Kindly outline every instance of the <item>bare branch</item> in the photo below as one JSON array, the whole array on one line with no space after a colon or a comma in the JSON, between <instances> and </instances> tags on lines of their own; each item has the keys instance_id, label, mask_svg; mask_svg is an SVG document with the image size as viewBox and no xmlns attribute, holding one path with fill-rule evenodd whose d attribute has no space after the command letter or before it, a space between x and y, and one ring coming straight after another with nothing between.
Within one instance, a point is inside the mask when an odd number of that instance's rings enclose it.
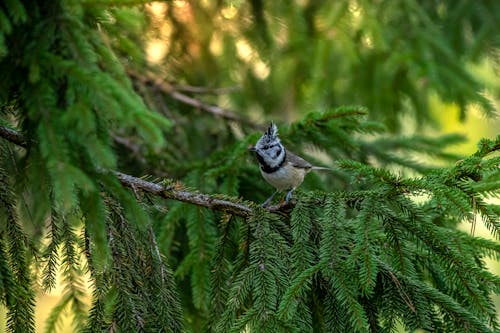
<instances>
[{"instance_id":1,"label":"bare branch","mask_svg":"<svg viewBox=\"0 0 500 333\"><path fill-rule=\"evenodd\" d=\"M230 87L214 88L195 86L187 85L171 84L171 85L175 90L179 91L183 91L192 93L203 94L211 94L216 95L223 94L227 94L238 90L239 88L235 86L236 87Z\"/></svg>"},{"instance_id":2,"label":"bare branch","mask_svg":"<svg viewBox=\"0 0 500 333\"><path fill-rule=\"evenodd\" d=\"M224 212L245 218L250 216L253 210L250 206L237 202L217 198L217 196L180 190L151 182L126 174L116 171L112 171L123 185L130 188L135 191L138 190L164 198L188 203L214 210ZM0 137L1 137L19 146L26 148L27 144L23 135L18 132L0 125ZM282 213L286 213L286 210L294 206L291 204L283 203L268 207L269 212Z\"/></svg>"},{"instance_id":3,"label":"bare branch","mask_svg":"<svg viewBox=\"0 0 500 333\"><path fill-rule=\"evenodd\" d=\"M217 106L207 104L199 100L182 93L177 90L174 86L160 78L156 77L151 74L144 75L130 70L128 72L129 76L146 85L151 85L160 91L168 95L174 99L183 103L208 112L216 116L229 120L240 122L254 128L261 128L258 124L253 123L230 111Z\"/></svg>"},{"instance_id":4,"label":"bare branch","mask_svg":"<svg viewBox=\"0 0 500 333\"><path fill-rule=\"evenodd\" d=\"M122 184L126 186L137 190L138 189L151 194L167 199L172 199L178 201L190 203L200 206L215 210L229 213L236 216L247 217L252 213L252 209L246 205L226 200L218 199L210 195L200 193L196 193L170 188L122 173L118 172L114 172L114 173Z\"/></svg>"}]
</instances>

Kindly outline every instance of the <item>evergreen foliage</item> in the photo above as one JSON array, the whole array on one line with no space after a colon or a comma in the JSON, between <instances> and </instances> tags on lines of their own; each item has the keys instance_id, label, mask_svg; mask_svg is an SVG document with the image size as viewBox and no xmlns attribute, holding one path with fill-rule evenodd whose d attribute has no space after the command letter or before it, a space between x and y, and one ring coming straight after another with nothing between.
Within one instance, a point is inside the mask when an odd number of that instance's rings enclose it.
<instances>
[{"instance_id":1,"label":"evergreen foliage","mask_svg":"<svg viewBox=\"0 0 500 333\"><path fill-rule=\"evenodd\" d=\"M55 289L60 274L64 293L45 322L45 332L57 332L62 317L70 312L75 332L386 332L422 330L440 332L494 332L500 329L492 296L500 292L500 278L486 269L485 259L500 259L500 206L494 203L500 192L500 136L479 141L477 152L467 157L447 152L446 148L463 140L459 135L430 136L404 133L409 118L420 128L433 123L428 100L435 96L458 105L463 119L472 104L491 117L499 87L485 84L468 69L472 63L489 62L498 49L499 2L448 1L419 3L411 0L385 1L328 1L276 2L181 1L165 3L162 15L154 14L148 1L68 1L7 0L0 4L0 307L6 310L6 332L35 332L35 294ZM258 167L246 149L261 135L257 119L275 119L284 145L316 164L332 167L332 172L310 175L294 195L293 204L262 209L258 205L273 189L261 179ZM163 36L168 31L168 54L153 66L143 52L149 40ZM117 177L117 170L162 186L163 191L147 191ZM174 190L200 195L191 203L167 194ZM485 224L494 240L488 240L474 235L476 224ZM223 206L229 202L246 208L244 214ZM458 228L463 221L471 223L471 233Z\"/></svg>"}]
</instances>

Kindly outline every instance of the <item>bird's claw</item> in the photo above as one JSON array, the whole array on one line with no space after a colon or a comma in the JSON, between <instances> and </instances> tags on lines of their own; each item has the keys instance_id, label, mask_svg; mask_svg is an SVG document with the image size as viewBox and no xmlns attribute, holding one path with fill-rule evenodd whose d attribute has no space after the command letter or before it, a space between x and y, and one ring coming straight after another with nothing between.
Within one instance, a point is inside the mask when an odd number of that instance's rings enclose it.
<instances>
[{"instance_id":1,"label":"bird's claw","mask_svg":"<svg viewBox=\"0 0 500 333\"><path fill-rule=\"evenodd\" d=\"M287 194L285 198L285 203L288 204L289 204L290 201L292 197L293 188L292 190L290 190Z\"/></svg>"},{"instance_id":2,"label":"bird's claw","mask_svg":"<svg viewBox=\"0 0 500 333\"><path fill-rule=\"evenodd\" d=\"M262 203L261 206L263 208L267 207L271 202L277 192L274 192L271 196Z\"/></svg>"}]
</instances>

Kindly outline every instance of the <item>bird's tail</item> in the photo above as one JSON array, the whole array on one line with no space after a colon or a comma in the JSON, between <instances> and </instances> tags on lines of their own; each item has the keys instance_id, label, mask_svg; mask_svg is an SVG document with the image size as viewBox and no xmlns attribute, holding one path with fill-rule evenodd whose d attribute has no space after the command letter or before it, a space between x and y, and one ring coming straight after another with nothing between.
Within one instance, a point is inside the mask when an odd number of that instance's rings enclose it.
<instances>
[{"instance_id":1,"label":"bird's tail","mask_svg":"<svg viewBox=\"0 0 500 333\"><path fill-rule=\"evenodd\" d=\"M324 167L314 166L310 169L313 170L320 170L318 171L325 170L332 171L332 169L330 168Z\"/></svg>"}]
</instances>

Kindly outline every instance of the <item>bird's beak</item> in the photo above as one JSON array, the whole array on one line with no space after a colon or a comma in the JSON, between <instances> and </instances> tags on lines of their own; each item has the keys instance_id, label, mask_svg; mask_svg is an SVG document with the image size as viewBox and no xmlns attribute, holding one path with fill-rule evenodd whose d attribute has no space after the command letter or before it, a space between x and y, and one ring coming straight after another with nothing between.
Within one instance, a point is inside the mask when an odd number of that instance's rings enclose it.
<instances>
[{"instance_id":1,"label":"bird's beak","mask_svg":"<svg viewBox=\"0 0 500 333\"><path fill-rule=\"evenodd\" d=\"M255 152L256 150L255 146L248 146L248 151Z\"/></svg>"}]
</instances>

